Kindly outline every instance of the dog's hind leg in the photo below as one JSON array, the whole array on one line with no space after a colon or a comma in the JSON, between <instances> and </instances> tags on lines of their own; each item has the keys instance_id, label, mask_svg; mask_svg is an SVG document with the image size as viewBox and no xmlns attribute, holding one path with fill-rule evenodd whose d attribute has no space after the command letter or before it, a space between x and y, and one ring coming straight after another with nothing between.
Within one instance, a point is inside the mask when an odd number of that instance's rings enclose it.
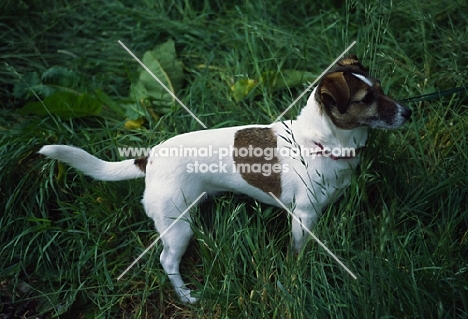
<instances>
[{"instance_id":1,"label":"dog's hind leg","mask_svg":"<svg viewBox=\"0 0 468 319\"><path fill-rule=\"evenodd\" d=\"M188 206L184 201L178 201L173 198L168 199L158 196L151 196L153 200L146 200L146 195L143 200L148 216L153 218L156 228L160 235L163 245L163 250L160 256L160 262L168 276L180 300L185 303L193 303L198 300L190 295L191 290L186 287L179 270L181 260L186 250L193 233L190 224L190 213L188 212L181 217L180 216ZM181 219L177 220L178 216Z\"/></svg>"},{"instance_id":2,"label":"dog's hind leg","mask_svg":"<svg viewBox=\"0 0 468 319\"><path fill-rule=\"evenodd\" d=\"M176 225L166 232L162 237L164 247L160 257L160 261L172 284L180 300L185 303L193 303L198 300L190 295L191 290L185 287L185 284L180 274L179 267L182 257L186 250L193 233L190 228L190 225L187 221L179 220Z\"/></svg>"}]
</instances>

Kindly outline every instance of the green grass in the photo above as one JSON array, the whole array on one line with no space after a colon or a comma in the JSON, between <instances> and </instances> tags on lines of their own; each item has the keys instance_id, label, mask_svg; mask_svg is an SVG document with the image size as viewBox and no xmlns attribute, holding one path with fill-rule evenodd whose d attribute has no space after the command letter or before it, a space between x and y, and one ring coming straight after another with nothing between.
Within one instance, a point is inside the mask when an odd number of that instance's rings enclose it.
<instances>
[{"instance_id":1,"label":"green grass","mask_svg":"<svg viewBox=\"0 0 468 319\"><path fill-rule=\"evenodd\" d=\"M466 91L430 101L410 102L414 120L397 132L373 131L358 173L341 200L327 209L314 232L359 278L355 281L312 239L302 255L296 257L290 249L289 218L282 210L259 204L242 196L227 195L207 201L194 214L195 237L181 265L184 278L201 297L200 303L188 306L179 303L159 263L160 244L155 246L120 282L115 279L158 236L140 203L145 183L141 180L112 183L95 181L35 154L42 145L51 143L72 144L108 160L119 160L117 146L151 146L177 134L202 128L181 106L147 119L142 129L124 129L126 118L105 105L100 116L63 120L53 114L43 117L19 115L19 108L37 98L14 95L14 85L29 72L42 73L54 66L69 68L86 80L72 90L105 91L115 102L128 100L131 81L138 76L138 66L116 41L123 41L137 56L172 37L179 58L184 64L184 86L177 95L210 128L255 123L271 123L307 85L278 90L260 85L259 94L235 103L229 90L234 80L246 75L256 80L269 71L297 70L319 75L354 39L358 43L352 50L395 98L402 99L467 85L467 3L411 0L403 2L345 1L319 4L281 0L267 2L179 1L141 2L73 1L61 0L44 4L5 0L0 15L0 113L0 313L9 318L19 317L134 318L468 318L468 101ZM305 101L305 97L285 117L294 118Z\"/></svg>"}]
</instances>

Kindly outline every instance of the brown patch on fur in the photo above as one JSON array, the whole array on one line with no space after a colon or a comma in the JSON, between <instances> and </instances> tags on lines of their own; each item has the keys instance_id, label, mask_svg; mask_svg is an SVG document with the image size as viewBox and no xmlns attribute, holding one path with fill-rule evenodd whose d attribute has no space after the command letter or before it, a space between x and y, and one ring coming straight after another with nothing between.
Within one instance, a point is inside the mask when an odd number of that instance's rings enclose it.
<instances>
[{"instance_id":1,"label":"brown patch on fur","mask_svg":"<svg viewBox=\"0 0 468 319\"><path fill-rule=\"evenodd\" d=\"M278 197L282 194L281 183L281 165L278 159L274 153L277 149L277 137L272 129L268 128L247 128L236 132L234 139L234 148L233 157L236 169L241 175L244 180L251 185L267 193L271 192Z\"/></svg>"},{"instance_id":2,"label":"brown patch on fur","mask_svg":"<svg viewBox=\"0 0 468 319\"><path fill-rule=\"evenodd\" d=\"M321 82L319 92L320 101L322 101L326 108L327 111L331 107L336 107L341 114L345 113L350 101L350 89L348 85L347 81L343 72L335 72L326 76Z\"/></svg>"},{"instance_id":3,"label":"brown patch on fur","mask_svg":"<svg viewBox=\"0 0 468 319\"><path fill-rule=\"evenodd\" d=\"M145 157L141 157L134 159L134 163L142 172L146 173L147 159L149 158Z\"/></svg>"}]
</instances>

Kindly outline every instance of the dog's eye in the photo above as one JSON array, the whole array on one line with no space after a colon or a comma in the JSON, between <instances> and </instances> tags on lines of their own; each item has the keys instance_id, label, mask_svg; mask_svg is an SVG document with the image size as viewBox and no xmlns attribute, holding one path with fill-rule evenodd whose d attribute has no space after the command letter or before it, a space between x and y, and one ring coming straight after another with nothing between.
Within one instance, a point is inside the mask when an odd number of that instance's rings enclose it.
<instances>
[{"instance_id":1,"label":"dog's eye","mask_svg":"<svg viewBox=\"0 0 468 319\"><path fill-rule=\"evenodd\" d=\"M374 95L370 90L361 100L360 102L366 104L372 103L374 99Z\"/></svg>"}]
</instances>

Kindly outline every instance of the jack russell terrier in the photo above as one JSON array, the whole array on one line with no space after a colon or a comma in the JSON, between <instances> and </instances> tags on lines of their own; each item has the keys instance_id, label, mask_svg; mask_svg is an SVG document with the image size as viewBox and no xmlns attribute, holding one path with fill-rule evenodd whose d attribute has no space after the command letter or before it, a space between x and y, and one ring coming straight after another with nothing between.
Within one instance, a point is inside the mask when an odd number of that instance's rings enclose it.
<instances>
[{"instance_id":1,"label":"jack russell terrier","mask_svg":"<svg viewBox=\"0 0 468 319\"><path fill-rule=\"evenodd\" d=\"M305 106L296 120L275 123L270 125L250 125L192 132L176 136L152 148L150 156L118 162L103 161L76 147L60 145L44 145L39 153L66 163L80 171L98 180L114 181L146 177L146 186L142 202L148 216L154 220L157 231L162 234L163 250L160 256L160 261L181 301L185 303L192 303L197 300L185 285L179 272L179 265L192 236L189 214L172 224L203 193L210 195L226 191L246 194L261 202L280 207L280 202L293 210L292 233L294 250L299 252L308 236L304 229L312 229L325 206L336 200L343 189L349 185L352 173L359 163L358 153L365 145L368 135L368 128L397 129L411 116L411 111L384 94L379 81L369 75L356 56L352 55L339 61L333 70L325 74L310 96ZM173 150L182 152L188 149L190 156L179 154Z\"/></svg>"}]
</instances>

